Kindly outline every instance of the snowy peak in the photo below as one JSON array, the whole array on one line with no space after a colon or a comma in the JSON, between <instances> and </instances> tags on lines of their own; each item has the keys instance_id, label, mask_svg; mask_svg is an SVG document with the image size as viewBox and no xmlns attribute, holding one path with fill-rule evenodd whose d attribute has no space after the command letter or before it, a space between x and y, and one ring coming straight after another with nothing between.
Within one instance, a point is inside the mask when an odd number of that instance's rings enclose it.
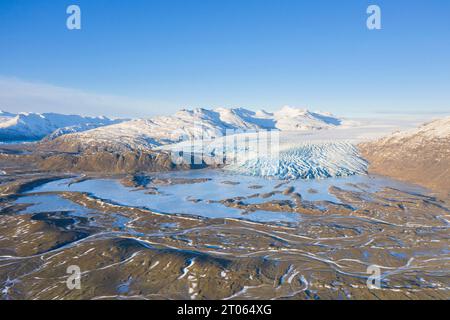
<instances>
[{"instance_id":1,"label":"snowy peak","mask_svg":"<svg viewBox=\"0 0 450 320\"><path fill-rule=\"evenodd\" d=\"M286 106L279 111L274 113L274 117L276 121L277 128L283 131L294 131L305 130L324 129L333 127L338 126L342 124L342 120L335 117L328 113L311 112L311 111L304 109L299 109Z\"/></svg>"},{"instance_id":2,"label":"snowy peak","mask_svg":"<svg viewBox=\"0 0 450 320\"><path fill-rule=\"evenodd\" d=\"M112 120L105 117L85 117L77 115L65 115L53 113L23 113L15 114L3 111L0 114L0 141L8 142L9 141L28 141L39 140L56 131L64 132L64 128L71 127L70 132L74 132L92 129L97 127L116 123L121 120Z\"/></svg>"},{"instance_id":3,"label":"snowy peak","mask_svg":"<svg viewBox=\"0 0 450 320\"><path fill-rule=\"evenodd\" d=\"M417 130L417 134L420 134L430 138L446 138L450 137L450 117L446 117L448 118L439 119L429 123L422 126Z\"/></svg>"},{"instance_id":4,"label":"snowy peak","mask_svg":"<svg viewBox=\"0 0 450 320\"><path fill-rule=\"evenodd\" d=\"M418 143L425 140L442 139L450 139L450 116L445 118L439 119L425 124L416 129L398 132L391 135L387 137L382 140L384 142L398 142L404 140L409 140L414 141Z\"/></svg>"},{"instance_id":5,"label":"snowy peak","mask_svg":"<svg viewBox=\"0 0 450 320\"><path fill-rule=\"evenodd\" d=\"M221 121L227 126L234 129L243 130L251 130L266 129L268 130L275 129L274 120L270 117L262 117L258 114L252 111L242 108L232 109L228 109L220 108L213 111L218 113Z\"/></svg>"},{"instance_id":6,"label":"snowy peak","mask_svg":"<svg viewBox=\"0 0 450 320\"><path fill-rule=\"evenodd\" d=\"M343 121L329 114L309 111L305 109L301 109L289 107L285 107L278 111L271 113L261 110L256 112L242 108L226 109L228 108L219 108L212 110L205 109L183 110L178 112L173 116L165 117L176 121L189 122L193 123L203 121L209 122L217 128L223 128L243 130L262 130L260 129L273 130L277 129L282 130L298 131L319 129L323 129L341 125ZM160 119L161 117L155 118Z\"/></svg>"}]
</instances>

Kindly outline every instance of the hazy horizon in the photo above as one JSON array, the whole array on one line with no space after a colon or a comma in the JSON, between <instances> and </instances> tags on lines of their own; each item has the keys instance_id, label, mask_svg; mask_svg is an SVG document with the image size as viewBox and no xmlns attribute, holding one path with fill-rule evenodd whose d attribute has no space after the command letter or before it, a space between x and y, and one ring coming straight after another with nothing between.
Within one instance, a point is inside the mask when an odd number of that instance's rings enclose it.
<instances>
[{"instance_id":1,"label":"hazy horizon","mask_svg":"<svg viewBox=\"0 0 450 320\"><path fill-rule=\"evenodd\" d=\"M183 106L166 109L163 105L153 105L150 112L137 112L127 107L130 103L145 109L149 107L145 102L126 97L99 95L74 89L59 87L45 84L24 82L14 78L8 79L0 77L0 111L16 114L21 113L55 113L68 115L72 114L91 117L104 116L111 118L126 118L130 119L147 118L170 115L182 110L206 109L213 110L221 108L232 109L243 108L255 112L260 111L275 112L286 107L298 109L304 109L313 112L328 112L336 116L347 118L392 117L413 117L426 120L441 116L450 116L450 110L426 110L422 111L394 110L381 110L367 111L363 109L342 112L324 108L320 109L313 106L306 106L284 105L260 107L250 106L226 106L222 105L212 106ZM8 86L7 81L21 86L32 96L35 103L31 106L26 103L22 104L23 96L12 91L1 91ZM79 110L77 103L81 103L85 107L90 108L90 111ZM13 102L9 106L8 99Z\"/></svg>"}]
</instances>

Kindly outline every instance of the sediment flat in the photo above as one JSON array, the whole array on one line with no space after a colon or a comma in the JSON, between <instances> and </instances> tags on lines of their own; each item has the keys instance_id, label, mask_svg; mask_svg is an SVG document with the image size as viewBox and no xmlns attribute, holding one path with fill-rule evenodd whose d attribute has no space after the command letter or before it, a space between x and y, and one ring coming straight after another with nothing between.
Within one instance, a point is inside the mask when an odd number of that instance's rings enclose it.
<instances>
[{"instance_id":1,"label":"sediment flat","mask_svg":"<svg viewBox=\"0 0 450 320\"><path fill-rule=\"evenodd\" d=\"M2 299L342 299L450 299L449 233L450 201L427 193L387 186L374 189L363 183L342 183L328 186L326 200L320 199L322 191L306 187L293 187L286 183L272 182L268 191L265 184L229 176L217 178L217 183L227 188L241 188L247 190L234 197L222 191L222 198L196 194L195 191L216 181L212 170L209 180L207 170L201 178L180 174L170 178L154 174L111 176L48 175L44 172L3 177L0 222L0 286ZM155 200L140 206L125 205L120 199L101 197L93 192L75 191L86 183L100 180L120 184L131 194L142 193ZM211 216L153 210L173 192L185 193L192 206L211 206ZM369 289L366 284L369 275L367 268L372 265L380 266L382 274L382 290ZM68 278L67 267L78 265L81 271L81 290L68 290L66 283ZM241 212L238 217L223 217L227 212ZM269 221L263 219L273 215L284 219ZM221 218L214 218L216 208L220 208ZM60 183L60 191L50 189Z\"/></svg>"}]
</instances>

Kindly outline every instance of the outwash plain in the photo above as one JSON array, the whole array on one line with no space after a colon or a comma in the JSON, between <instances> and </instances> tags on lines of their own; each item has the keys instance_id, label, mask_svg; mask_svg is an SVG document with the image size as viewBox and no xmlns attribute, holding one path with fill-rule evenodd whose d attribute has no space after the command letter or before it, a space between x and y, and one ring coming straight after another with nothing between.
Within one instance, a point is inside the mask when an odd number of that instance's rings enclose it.
<instances>
[{"instance_id":1,"label":"outwash plain","mask_svg":"<svg viewBox=\"0 0 450 320\"><path fill-rule=\"evenodd\" d=\"M125 148L117 134L125 127L143 123L123 122L28 143L7 143L0 146L0 299L339 299L450 299L450 239L449 229L450 207L450 118L395 133L352 141L345 139L323 143L326 133L312 143L319 148L296 143L299 136L318 128L307 127L294 134L290 123L282 122L290 133L281 137L282 161L288 159L296 166L279 165L276 172L266 170L272 163L247 159L231 169L224 165L173 163L169 153L180 146L175 140L167 148L160 137L143 141L127 133L136 144ZM76 265L81 269L81 288L69 290L67 267ZM369 266L380 268L380 289L368 288ZM118 145L92 144L96 137L105 136L109 129ZM344 125L323 114L316 117L330 126ZM353 137L358 130L348 123ZM320 128L320 133L340 128ZM270 121L269 116L252 116ZM306 161L305 154L315 155Z\"/></svg>"}]
</instances>

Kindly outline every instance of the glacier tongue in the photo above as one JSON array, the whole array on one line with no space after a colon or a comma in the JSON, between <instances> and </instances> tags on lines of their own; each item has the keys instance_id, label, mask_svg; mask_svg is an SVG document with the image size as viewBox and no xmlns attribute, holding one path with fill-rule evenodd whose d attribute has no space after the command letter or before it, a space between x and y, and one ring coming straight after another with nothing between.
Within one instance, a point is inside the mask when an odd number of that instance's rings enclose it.
<instances>
[{"instance_id":1,"label":"glacier tongue","mask_svg":"<svg viewBox=\"0 0 450 320\"><path fill-rule=\"evenodd\" d=\"M367 173L368 164L359 154L357 149L353 144L346 142L304 142L294 147L280 151L278 156L274 157L269 155L256 157L248 157L244 159L237 158L235 163L227 165L225 169L249 175L267 177L272 177L282 179L311 179L337 177L348 176Z\"/></svg>"},{"instance_id":2,"label":"glacier tongue","mask_svg":"<svg viewBox=\"0 0 450 320\"><path fill-rule=\"evenodd\" d=\"M368 164L360 155L358 149L353 141L344 140L320 139L324 135L318 134L309 135L294 133L289 133L278 136L276 132L274 134L261 137L260 133L246 133L228 137L223 137L210 140L194 140L161 147L161 149L168 150L177 156L182 154L184 158L188 160L192 158L203 159L208 165L221 164L225 170L246 175L277 178L285 180L294 179L314 179L349 176L361 174L367 174Z\"/></svg>"}]
</instances>

